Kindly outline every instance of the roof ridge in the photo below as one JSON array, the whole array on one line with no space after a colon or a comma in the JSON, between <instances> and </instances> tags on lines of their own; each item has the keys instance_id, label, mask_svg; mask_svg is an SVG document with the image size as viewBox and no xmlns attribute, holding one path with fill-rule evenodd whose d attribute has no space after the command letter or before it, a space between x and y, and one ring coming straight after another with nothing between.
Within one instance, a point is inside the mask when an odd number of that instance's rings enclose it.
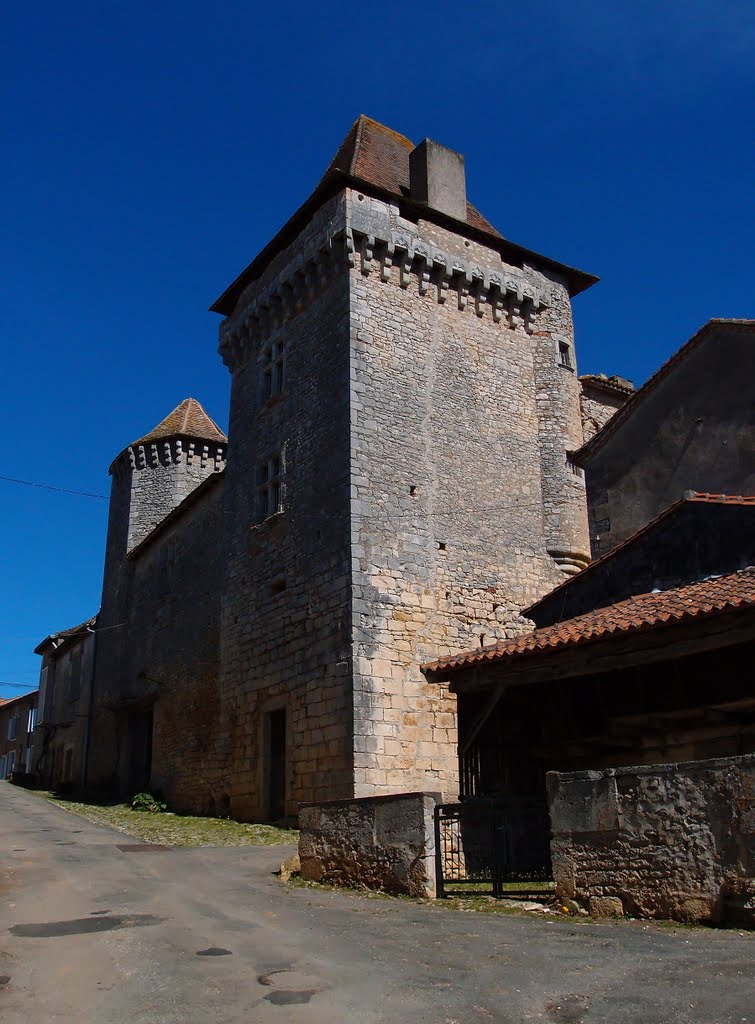
<instances>
[{"instance_id":1,"label":"roof ridge","mask_svg":"<svg viewBox=\"0 0 755 1024\"><path fill-rule=\"evenodd\" d=\"M703 503L729 505L737 504L746 505L755 504L755 496L720 495L706 492L685 491L682 496L674 501L638 530L596 559L592 560L579 572L570 576L541 598L522 609L521 614L526 617L530 617L528 613L563 590L576 585L575 581L583 579L584 575L605 564L620 552L624 550L654 528L666 518L685 504L694 503Z\"/></svg>"},{"instance_id":2,"label":"roof ridge","mask_svg":"<svg viewBox=\"0 0 755 1024\"><path fill-rule=\"evenodd\" d=\"M704 324L685 342L637 389L596 434L572 455L573 460L582 465L581 460L599 450L650 392L670 373L672 369L690 353L718 327L727 327L731 329L741 328L747 330L755 330L755 319L741 319L711 318Z\"/></svg>"},{"instance_id":3,"label":"roof ridge","mask_svg":"<svg viewBox=\"0 0 755 1024\"><path fill-rule=\"evenodd\" d=\"M176 407L145 435L131 442L130 447L170 437L183 435L221 442L227 442L228 438L218 425L209 415L199 401L191 396L182 400Z\"/></svg>"}]
</instances>

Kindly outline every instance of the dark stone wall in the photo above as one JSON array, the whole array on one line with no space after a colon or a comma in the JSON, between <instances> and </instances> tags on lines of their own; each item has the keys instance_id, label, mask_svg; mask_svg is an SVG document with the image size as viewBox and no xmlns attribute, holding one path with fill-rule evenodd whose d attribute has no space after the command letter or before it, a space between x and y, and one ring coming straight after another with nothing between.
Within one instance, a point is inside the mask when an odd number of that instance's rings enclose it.
<instances>
[{"instance_id":1,"label":"dark stone wall","mask_svg":"<svg viewBox=\"0 0 755 1024\"><path fill-rule=\"evenodd\" d=\"M593 566L545 598L528 613L538 627L547 626L623 600L632 595L648 593L654 589L665 590L711 576L731 573L755 564L755 504L740 505L690 500L686 502L651 529L624 548L615 552L605 564Z\"/></svg>"},{"instance_id":2,"label":"dark stone wall","mask_svg":"<svg viewBox=\"0 0 755 1024\"><path fill-rule=\"evenodd\" d=\"M604 444L585 463L593 558L601 555L645 525L688 490L729 494L752 494L755 490L755 375L753 371L753 332L722 325L688 354L643 397L634 412L612 431Z\"/></svg>"},{"instance_id":3,"label":"dark stone wall","mask_svg":"<svg viewBox=\"0 0 755 1024\"><path fill-rule=\"evenodd\" d=\"M97 673L88 780L89 787L114 786L122 797L132 797L130 775L133 715L152 713L152 767L148 788L163 795L172 810L212 813L224 811L222 765L217 749L220 592L222 576L222 510L223 478L203 490L192 507L161 529L150 542L124 563L128 597L121 622L114 625L119 650L117 686L104 674ZM99 651L109 640L107 631L98 634L98 667L102 664Z\"/></svg>"}]
</instances>

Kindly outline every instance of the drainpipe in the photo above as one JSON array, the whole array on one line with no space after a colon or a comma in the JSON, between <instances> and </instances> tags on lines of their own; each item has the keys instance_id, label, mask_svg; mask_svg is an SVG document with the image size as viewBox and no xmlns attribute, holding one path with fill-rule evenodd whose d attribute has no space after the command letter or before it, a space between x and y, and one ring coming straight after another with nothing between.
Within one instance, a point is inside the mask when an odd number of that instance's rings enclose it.
<instances>
[{"instance_id":1,"label":"drainpipe","mask_svg":"<svg viewBox=\"0 0 755 1024\"><path fill-rule=\"evenodd\" d=\"M87 711L81 774L81 790L85 791L87 783L89 756L90 747L91 727L93 713L97 644L97 629L88 625L87 630L94 635L92 655L92 661L90 675L90 690Z\"/></svg>"}]
</instances>

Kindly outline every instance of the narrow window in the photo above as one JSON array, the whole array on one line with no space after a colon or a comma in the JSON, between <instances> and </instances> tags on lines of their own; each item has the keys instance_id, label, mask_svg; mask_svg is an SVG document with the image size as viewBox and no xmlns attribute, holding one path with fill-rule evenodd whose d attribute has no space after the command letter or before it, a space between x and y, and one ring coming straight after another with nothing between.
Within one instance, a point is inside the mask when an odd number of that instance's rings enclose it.
<instances>
[{"instance_id":1,"label":"narrow window","mask_svg":"<svg viewBox=\"0 0 755 1024\"><path fill-rule=\"evenodd\" d=\"M572 369L571 350L568 343L561 341L558 343L559 359L559 364L563 367Z\"/></svg>"},{"instance_id":2,"label":"narrow window","mask_svg":"<svg viewBox=\"0 0 755 1024\"><path fill-rule=\"evenodd\" d=\"M174 588L174 583L176 559L176 541L169 541L159 549L157 563L157 586L158 596L163 597L171 593Z\"/></svg>"},{"instance_id":3,"label":"narrow window","mask_svg":"<svg viewBox=\"0 0 755 1024\"><path fill-rule=\"evenodd\" d=\"M257 468L257 518L260 522L282 510L283 488L283 456L279 453L262 461Z\"/></svg>"},{"instance_id":4,"label":"narrow window","mask_svg":"<svg viewBox=\"0 0 755 1024\"><path fill-rule=\"evenodd\" d=\"M67 696L70 701L76 701L80 695L81 681L81 649L76 649L71 654L69 659L68 688Z\"/></svg>"},{"instance_id":5,"label":"narrow window","mask_svg":"<svg viewBox=\"0 0 755 1024\"><path fill-rule=\"evenodd\" d=\"M18 715L14 715L14 717L10 718L8 722L7 739L10 741L16 739L18 727Z\"/></svg>"},{"instance_id":6,"label":"narrow window","mask_svg":"<svg viewBox=\"0 0 755 1024\"><path fill-rule=\"evenodd\" d=\"M266 346L262 354L262 394L263 400L267 400L282 392L285 378L285 350L283 340L278 340Z\"/></svg>"}]
</instances>

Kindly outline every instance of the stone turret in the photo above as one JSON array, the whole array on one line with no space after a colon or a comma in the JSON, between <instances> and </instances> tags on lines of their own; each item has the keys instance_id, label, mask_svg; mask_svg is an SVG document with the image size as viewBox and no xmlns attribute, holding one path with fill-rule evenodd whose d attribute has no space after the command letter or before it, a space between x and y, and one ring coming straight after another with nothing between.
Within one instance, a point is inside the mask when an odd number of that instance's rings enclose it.
<instances>
[{"instance_id":1,"label":"stone turret","mask_svg":"<svg viewBox=\"0 0 755 1024\"><path fill-rule=\"evenodd\" d=\"M187 398L147 434L133 442L116 457L109 469L112 478L100 621L100 628L117 626L122 620L127 599L128 577L126 557L154 528L209 476L224 469L228 438L194 398ZM107 647L117 662L117 645L115 641Z\"/></svg>"},{"instance_id":2,"label":"stone turret","mask_svg":"<svg viewBox=\"0 0 755 1024\"><path fill-rule=\"evenodd\" d=\"M108 536L108 548L113 541L124 556L144 539L161 520L210 475L224 468L227 448L227 437L205 411L197 399L187 398L146 435L134 441L115 458L109 471L113 479L111 491L111 525L115 517L120 524L117 528L122 537Z\"/></svg>"}]
</instances>

